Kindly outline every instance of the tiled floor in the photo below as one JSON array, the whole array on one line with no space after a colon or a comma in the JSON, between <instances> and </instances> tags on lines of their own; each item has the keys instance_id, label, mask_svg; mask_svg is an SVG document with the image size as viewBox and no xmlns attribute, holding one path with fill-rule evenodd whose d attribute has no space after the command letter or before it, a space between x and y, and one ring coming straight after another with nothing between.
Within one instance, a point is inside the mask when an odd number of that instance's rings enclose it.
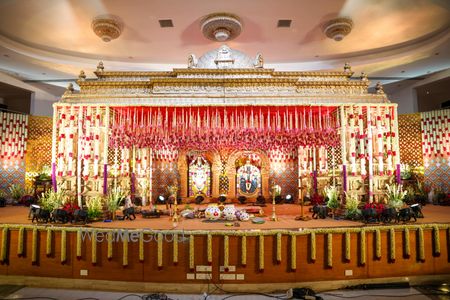
<instances>
[{"instance_id":1,"label":"tiled floor","mask_svg":"<svg viewBox=\"0 0 450 300\"><path fill-rule=\"evenodd\" d=\"M49 300L53 299L64 300L96 300L127 300L150 299L157 299L155 298L145 298L144 294L133 294L113 292L78 290L35 288L25 287L2 299L36 299ZM365 290L342 290L326 292L319 294L324 300L345 299L361 299L365 300L386 299L399 299L416 300L439 299L450 299L450 295L437 297L433 296L427 296L423 294L415 288L404 288L402 289L387 289ZM217 294L211 295L190 295L168 294L168 299L191 300L197 300L206 299L211 300L234 299L242 300L267 299L287 299L285 294L272 294L271 297L260 295Z\"/></svg>"}]
</instances>

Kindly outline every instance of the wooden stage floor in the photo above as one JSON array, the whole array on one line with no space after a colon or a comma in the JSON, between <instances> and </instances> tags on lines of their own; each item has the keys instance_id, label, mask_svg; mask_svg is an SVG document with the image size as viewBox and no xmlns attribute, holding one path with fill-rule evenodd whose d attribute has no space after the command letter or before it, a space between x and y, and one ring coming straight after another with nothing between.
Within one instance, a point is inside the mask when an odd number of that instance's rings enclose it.
<instances>
[{"instance_id":1,"label":"wooden stage floor","mask_svg":"<svg viewBox=\"0 0 450 300\"><path fill-rule=\"evenodd\" d=\"M286 229L297 230L301 228L342 227L358 227L363 225L362 222L343 220L334 220L330 218L324 219L312 219L308 221L296 221L294 217L300 215L300 206L295 204L282 204L276 205L276 211L280 221L274 222L269 220L272 213L272 205L267 203L267 207L263 207L266 222L263 224L254 224L249 221L245 222L239 222L239 227L231 226L233 227L225 226L225 221L219 222L205 222L204 219L185 219L181 218L176 229L183 230L251 230ZM162 230L172 229L173 225L168 216L164 216L154 219L147 219L138 214L136 219L132 221L128 220L122 221L118 220L111 222L96 222L87 224L88 227L109 228L147 229ZM31 224L31 220L28 219L29 208L20 206L7 206L0 209L0 224ZM425 218L418 219L417 222L410 222L410 224L437 223L450 223L450 207L430 205L423 206L423 211ZM304 215L312 216L307 205L304 209ZM191 208L202 207L206 207L206 204L200 205L190 204ZM249 205L234 204L236 208L241 209ZM179 209L183 209L185 205L181 204ZM161 204L158 209L165 209Z\"/></svg>"}]
</instances>

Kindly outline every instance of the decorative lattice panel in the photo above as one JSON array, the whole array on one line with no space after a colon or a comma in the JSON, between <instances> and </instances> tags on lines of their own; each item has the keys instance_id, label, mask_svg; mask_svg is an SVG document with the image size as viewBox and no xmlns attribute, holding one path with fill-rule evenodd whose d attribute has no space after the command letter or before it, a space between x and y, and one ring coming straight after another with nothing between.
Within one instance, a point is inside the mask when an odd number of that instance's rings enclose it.
<instances>
[{"instance_id":1,"label":"decorative lattice panel","mask_svg":"<svg viewBox=\"0 0 450 300\"><path fill-rule=\"evenodd\" d=\"M279 163L271 163L271 168L270 173L269 182L273 182L281 187L281 193L284 197L288 194L292 195L296 200L298 196L298 169L296 160L287 160Z\"/></svg>"},{"instance_id":2,"label":"decorative lattice panel","mask_svg":"<svg viewBox=\"0 0 450 300\"><path fill-rule=\"evenodd\" d=\"M400 154L401 162L415 167L423 165L422 146L421 128L420 119L421 121L420 112L415 114L411 114L399 115L399 134Z\"/></svg>"},{"instance_id":3,"label":"decorative lattice panel","mask_svg":"<svg viewBox=\"0 0 450 300\"><path fill-rule=\"evenodd\" d=\"M159 161L154 161L153 172L153 184L152 182L153 190L153 200L155 201L159 195L163 195L167 197L168 195L167 187L170 185L175 185L180 186L180 178L176 164L172 162L157 160Z\"/></svg>"}]
</instances>

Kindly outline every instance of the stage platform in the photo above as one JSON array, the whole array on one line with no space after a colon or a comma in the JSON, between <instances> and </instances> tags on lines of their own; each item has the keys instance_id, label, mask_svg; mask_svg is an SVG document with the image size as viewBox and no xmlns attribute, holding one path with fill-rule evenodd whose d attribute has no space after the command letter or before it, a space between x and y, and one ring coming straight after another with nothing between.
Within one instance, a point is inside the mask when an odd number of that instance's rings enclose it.
<instances>
[{"instance_id":1,"label":"stage platform","mask_svg":"<svg viewBox=\"0 0 450 300\"><path fill-rule=\"evenodd\" d=\"M270 217L272 213L272 204L266 204L266 207L260 207L264 212L266 222L263 224L254 224L250 221L244 222L237 222L240 227L232 226L226 226L225 223L234 223L233 221L229 222L223 220L216 222L205 221L207 219L187 219L181 218L176 229L183 230L248 230L259 229L263 230L274 229L288 229L297 230L300 228L326 228L349 227L359 227L364 226L363 222L346 220L342 219L336 220L330 218L322 219L312 219L308 221L301 221L295 220L295 217L300 215L301 209L300 205L294 204L280 204L276 205L276 211L279 221L270 221ZM110 228L145 229L164 230L168 230L173 228L173 224L169 216L164 215L159 218L144 218L138 214L136 219L131 221L130 220L107 222L100 221L86 224L87 227ZM450 223L450 206L443 206L427 205L422 208L425 218L420 218L415 222L407 222L411 224ZM29 208L21 206L8 206L0 209L0 224L32 224L28 218ZM310 206L304 206L304 216L311 216L310 210ZM258 207L256 206L235 204L236 209L243 209L247 207ZM188 204L192 208L205 208L207 204L198 205L192 204ZM165 205L158 205L157 208L162 210L165 209ZM186 204L181 204L178 208L183 209ZM398 224L392 221L392 225ZM371 226L378 224L367 224ZM71 226L65 225L57 224L61 226Z\"/></svg>"}]
</instances>

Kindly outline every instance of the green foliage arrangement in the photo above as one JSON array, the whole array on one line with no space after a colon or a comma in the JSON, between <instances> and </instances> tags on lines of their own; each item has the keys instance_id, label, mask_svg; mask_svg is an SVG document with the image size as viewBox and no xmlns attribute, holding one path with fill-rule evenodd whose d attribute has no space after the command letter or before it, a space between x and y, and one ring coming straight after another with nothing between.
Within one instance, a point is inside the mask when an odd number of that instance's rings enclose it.
<instances>
[{"instance_id":1,"label":"green foliage arrangement","mask_svg":"<svg viewBox=\"0 0 450 300\"><path fill-rule=\"evenodd\" d=\"M108 211L113 213L116 212L119 207L122 200L126 198L126 194L124 190L119 186L113 188L109 191L108 196L106 200L106 206L108 210Z\"/></svg>"},{"instance_id":2,"label":"green foliage arrangement","mask_svg":"<svg viewBox=\"0 0 450 300\"><path fill-rule=\"evenodd\" d=\"M45 210L52 211L60 207L65 203L66 203L68 199L66 194L65 191L61 190L55 192L52 190L48 190L47 192L43 193L39 201L40 206Z\"/></svg>"},{"instance_id":3,"label":"green foliage arrangement","mask_svg":"<svg viewBox=\"0 0 450 300\"><path fill-rule=\"evenodd\" d=\"M404 199L407 194L407 191L403 191L401 183L400 185L394 183L390 185L386 183L386 191L385 193L387 197L387 202L388 206L392 208L399 209L403 207L404 203L403 199Z\"/></svg>"},{"instance_id":4,"label":"green foliage arrangement","mask_svg":"<svg viewBox=\"0 0 450 300\"><path fill-rule=\"evenodd\" d=\"M104 200L103 198L99 196L95 196L86 200L86 205L89 219L95 219L100 218L103 214L103 206Z\"/></svg>"},{"instance_id":5,"label":"green foliage arrangement","mask_svg":"<svg viewBox=\"0 0 450 300\"><path fill-rule=\"evenodd\" d=\"M360 217L361 213L360 209L358 208L359 204L359 201L356 193L345 193L346 195L346 202L345 206L346 210L345 217L348 219L356 219Z\"/></svg>"},{"instance_id":6,"label":"green foliage arrangement","mask_svg":"<svg viewBox=\"0 0 450 300\"><path fill-rule=\"evenodd\" d=\"M327 207L328 207L331 209L335 209L339 208L340 204L338 197L339 196L337 188L334 186L328 186L324 188L324 194L327 199L328 199L327 203Z\"/></svg>"}]
</instances>

